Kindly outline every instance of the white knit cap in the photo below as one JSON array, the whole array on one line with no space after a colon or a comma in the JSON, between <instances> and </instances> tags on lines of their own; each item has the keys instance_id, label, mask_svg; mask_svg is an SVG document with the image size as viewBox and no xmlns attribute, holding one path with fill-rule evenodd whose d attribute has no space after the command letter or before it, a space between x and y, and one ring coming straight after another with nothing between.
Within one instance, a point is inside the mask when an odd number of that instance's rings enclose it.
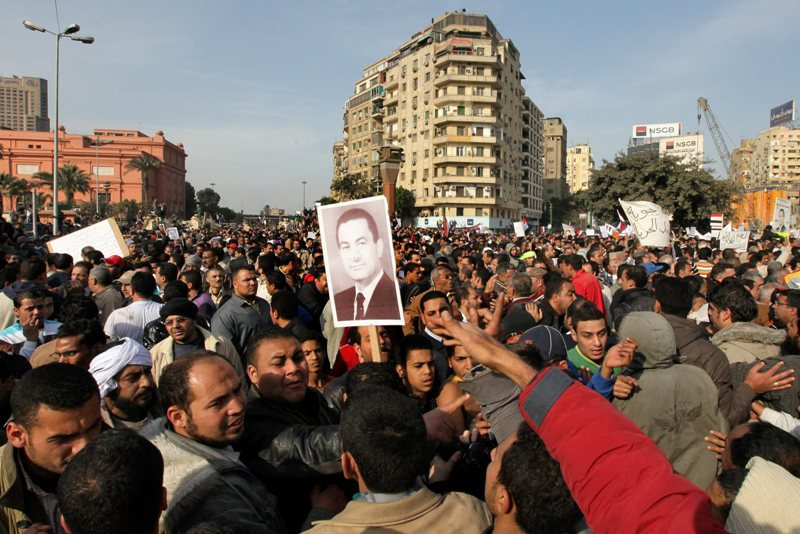
<instances>
[{"instance_id":1,"label":"white knit cap","mask_svg":"<svg viewBox=\"0 0 800 534\"><path fill-rule=\"evenodd\" d=\"M152 358L148 350L141 344L130 338L123 338L123 343L112 347L99 354L91 361L89 371L97 382L101 398L106 397L109 393L117 388L118 384L113 378L128 365L139 365L153 367Z\"/></svg>"},{"instance_id":2,"label":"white knit cap","mask_svg":"<svg viewBox=\"0 0 800 534\"><path fill-rule=\"evenodd\" d=\"M800 532L800 480L780 466L759 457L753 457L746 466L749 471L732 505L725 527L727 531L733 534L766 534Z\"/></svg>"}]
</instances>

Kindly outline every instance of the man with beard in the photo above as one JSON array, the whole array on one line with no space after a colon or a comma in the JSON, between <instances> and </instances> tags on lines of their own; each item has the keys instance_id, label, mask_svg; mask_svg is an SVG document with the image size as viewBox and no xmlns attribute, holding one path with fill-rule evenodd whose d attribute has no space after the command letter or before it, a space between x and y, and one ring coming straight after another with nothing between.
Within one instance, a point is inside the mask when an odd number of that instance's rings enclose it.
<instances>
[{"instance_id":1,"label":"man with beard","mask_svg":"<svg viewBox=\"0 0 800 534\"><path fill-rule=\"evenodd\" d=\"M285 529L275 505L275 498L241 462L230 446L244 435L245 390L241 379L227 360L213 353L202 351L180 357L165 368L159 383L166 415L146 426L141 433L159 449L167 467L164 482L168 498L167 509L160 522L160 532L185 532L202 522L213 521L230 526L234 531L258 534L283 533Z\"/></svg>"},{"instance_id":2,"label":"man with beard","mask_svg":"<svg viewBox=\"0 0 800 534\"><path fill-rule=\"evenodd\" d=\"M153 364L150 354L145 347L132 339L128 338L107 346L93 359L89 370L97 382L103 402L101 412L104 421L110 428L128 428L138 432L148 423L161 415L157 393L151 370Z\"/></svg>"}]
</instances>

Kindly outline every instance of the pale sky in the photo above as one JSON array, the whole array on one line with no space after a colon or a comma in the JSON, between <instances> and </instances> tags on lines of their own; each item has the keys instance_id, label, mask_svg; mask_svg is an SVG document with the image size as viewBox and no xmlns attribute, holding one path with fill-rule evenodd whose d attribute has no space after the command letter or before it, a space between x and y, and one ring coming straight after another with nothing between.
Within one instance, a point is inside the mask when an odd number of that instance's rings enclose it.
<instances>
[{"instance_id":1,"label":"pale sky","mask_svg":"<svg viewBox=\"0 0 800 534\"><path fill-rule=\"evenodd\" d=\"M767 128L769 109L798 96L800 76L797 66L799 2L793 0L669 1L479 1L474 3L419 1L374 2L349 0L275 2L190 0L158 1L59 0L61 29L74 21L97 40L92 46L64 40L61 49L60 122L72 133L90 133L96 128L137 129L150 136L162 129L170 142L183 142L187 152L187 178L197 190L215 183L224 206L257 214L265 204L294 211L302 205L302 180L307 180L306 205L328 194L332 173L332 144L341 137L343 105L365 66L387 54L445 11L466 10L488 15L504 37L512 39L520 52L526 92L547 116L561 116L568 129L568 144L590 143L598 165L626 147L633 123L682 122L684 131L697 131L697 97L706 97L729 138L729 148ZM23 18L55 31L57 25L53 0L4 0L0 20L0 75L47 77L51 84L51 121L55 50L54 37L24 29ZM706 157L719 159L703 120L700 131L706 135Z\"/></svg>"}]
</instances>

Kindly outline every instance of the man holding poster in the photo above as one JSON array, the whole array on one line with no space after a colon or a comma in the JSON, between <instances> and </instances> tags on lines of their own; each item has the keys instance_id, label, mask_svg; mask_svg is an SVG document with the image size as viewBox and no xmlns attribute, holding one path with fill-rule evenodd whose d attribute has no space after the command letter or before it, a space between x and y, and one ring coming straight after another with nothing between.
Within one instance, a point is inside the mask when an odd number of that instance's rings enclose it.
<instances>
[{"instance_id":1,"label":"man holding poster","mask_svg":"<svg viewBox=\"0 0 800 534\"><path fill-rule=\"evenodd\" d=\"M334 299L334 312L337 325L352 326L378 321L384 324L402 324L402 313L396 281L386 271L393 272L393 265L384 265L390 263L392 246L388 217L376 218L374 212L387 213L385 208L371 209L370 204L385 205L384 196L349 203L320 208L320 224L323 240L323 249L327 264L332 266L329 279ZM383 223L379 228L377 221Z\"/></svg>"}]
</instances>

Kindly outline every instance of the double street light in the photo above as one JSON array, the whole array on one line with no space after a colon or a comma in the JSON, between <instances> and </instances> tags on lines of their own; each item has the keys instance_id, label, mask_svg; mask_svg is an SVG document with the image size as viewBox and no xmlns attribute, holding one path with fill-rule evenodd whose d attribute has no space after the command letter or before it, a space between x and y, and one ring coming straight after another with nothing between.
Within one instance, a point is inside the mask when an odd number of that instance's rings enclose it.
<instances>
[{"instance_id":1,"label":"double street light","mask_svg":"<svg viewBox=\"0 0 800 534\"><path fill-rule=\"evenodd\" d=\"M70 24L64 31L57 33L50 31L43 27L37 25L28 20L24 20L23 25L30 30L44 33L48 33L56 37L56 57L55 86L55 115L54 138L54 154L53 159L54 163L53 178L53 236L57 236L59 232L58 187L58 148L59 126L59 76L60 42L61 38L65 36L72 40L87 44L92 44L95 38L88 36L79 36L75 34L81 29L78 24Z\"/></svg>"}]
</instances>

